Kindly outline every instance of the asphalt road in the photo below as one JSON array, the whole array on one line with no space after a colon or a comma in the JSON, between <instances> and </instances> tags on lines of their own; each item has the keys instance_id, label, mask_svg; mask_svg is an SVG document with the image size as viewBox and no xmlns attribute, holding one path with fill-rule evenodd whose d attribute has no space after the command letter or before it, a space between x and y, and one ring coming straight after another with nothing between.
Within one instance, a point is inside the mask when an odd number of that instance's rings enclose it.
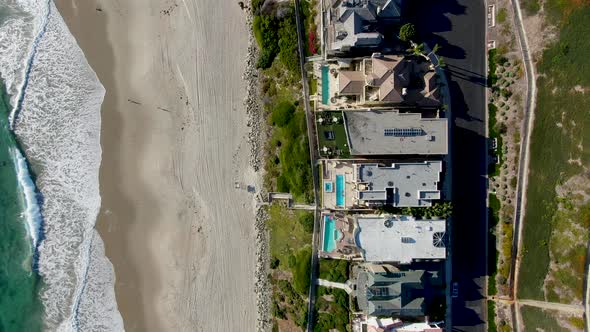
<instances>
[{"instance_id":1,"label":"asphalt road","mask_svg":"<svg viewBox=\"0 0 590 332\"><path fill-rule=\"evenodd\" d=\"M485 6L482 0L413 0L410 12L411 20L415 22L422 39L432 46L437 43L442 46L438 54L445 58L452 100L453 124L453 201L455 209L453 231L453 280L459 282L459 297L453 300L453 331L485 331L487 305L484 297L485 291L486 257L486 153L485 129L486 119L485 86L486 82L485 45Z\"/></svg>"}]
</instances>

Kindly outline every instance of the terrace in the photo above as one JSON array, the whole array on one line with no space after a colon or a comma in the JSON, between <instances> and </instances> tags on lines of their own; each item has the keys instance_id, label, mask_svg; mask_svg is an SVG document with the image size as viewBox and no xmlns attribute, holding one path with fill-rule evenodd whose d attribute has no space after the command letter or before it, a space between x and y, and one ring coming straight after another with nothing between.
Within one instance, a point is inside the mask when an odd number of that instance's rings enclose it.
<instances>
[{"instance_id":1,"label":"terrace","mask_svg":"<svg viewBox=\"0 0 590 332\"><path fill-rule=\"evenodd\" d=\"M352 164L338 161L327 161L323 163L322 172L322 201L325 208L335 210L344 210L352 207L352 203L354 200L354 192L350 189L353 185L353 169Z\"/></svg>"},{"instance_id":2,"label":"terrace","mask_svg":"<svg viewBox=\"0 0 590 332\"><path fill-rule=\"evenodd\" d=\"M348 217L341 213L331 213L322 215L322 245L321 256L325 258L349 259L360 258L360 253L359 248L356 246L354 236L355 225L353 217Z\"/></svg>"},{"instance_id":3,"label":"terrace","mask_svg":"<svg viewBox=\"0 0 590 332\"><path fill-rule=\"evenodd\" d=\"M347 135L342 112L327 112L316 113L317 131L320 152L320 156L324 158L346 158L350 157L350 150L348 146Z\"/></svg>"}]
</instances>

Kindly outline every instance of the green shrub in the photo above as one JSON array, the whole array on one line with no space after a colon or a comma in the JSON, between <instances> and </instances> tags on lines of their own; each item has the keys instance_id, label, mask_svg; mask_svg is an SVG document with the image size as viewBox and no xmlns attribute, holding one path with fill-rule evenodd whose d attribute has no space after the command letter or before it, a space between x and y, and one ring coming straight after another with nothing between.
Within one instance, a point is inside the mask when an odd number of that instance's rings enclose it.
<instances>
[{"instance_id":1,"label":"green shrub","mask_svg":"<svg viewBox=\"0 0 590 332\"><path fill-rule=\"evenodd\" d=\"M507 16L507 10L505 8L501 8L498 12L498 13L496 18L499 23L503 23L506 22Z\"/></svg>"},{"instance_id":2,"label":"green shrub","mask_svg":"<svg viewBox=\"0 0 590 332\"><path fill-rule=\"evenodd\" d=\"M524 2L523 0L524 10L527 15L534 15L538 13L541 7L540 0L525 0Z\"/></svg>"},{"instance_id":3,"label":"green shrub","mask_svg":"<svg viewBox=\"0 0 590 332\"><path fill-rule=\"evenodd\" d=\"M287 69L294 73L299 73L299 59L298 50L297 31L294 11L292 8L291 14L284 17L280 24L280 28L278 31L279 41L278 39L279 56L281 61Z\"/></svg>"},{"instance_id":4,"label":"green shrub","mask_svg":"<svg viewBox=\"0 0 590 332\"><path fill-rule=\"evenodd\" d=\"M496 84L498 78L496 74L497 62L496 56L497 54L497 50L495 49L490 49L488 52L488 68L489 68L487 81L488 87L491 87Z\"/></svg>"},{"instance_id":5,"label":"green shrub","mask_svg":"<svg viewBox=\"0 0 590 332\"><path fill-rule=\"evenodd\" d=\"M255 38L259 47L262 47L262 38L263 40L262 34L262 30L261 23L262 19L260 15L256 15L253 20L252 27Z\"/></svg>"},{"instance_id":6,"label":"green shrub","mask_svg":"<svg viewBox=\"0 0 590 332\"><path fill-rule=\"evenodd\" d=\"M417 35L417 31L415 26L411 23L405 23L400 29L400 34L399 36L400 40L407 42L416 40Z\"/></svg>"},{"instance_id":7,"label":"green shrub","mask_svg":"<svg viewBox=\"0 0 590 332\"><path fill-rule=\"evenodd\" d=\"M266 50L262 50L258 57L256 66L260 69L266 69L271 67L273 62L276 55L271 52L272 51Z\"/></svg>"},{"instance_id":8,"label":"green shrub","mask_svg":"<svg viewBox=\"0 0 590 332\"><path fill-rule=\"evenodd\" d=\"M274 257L271 258L270 267L271 269L275 269L279 266L280 262L280 260L278 258Z\"/></svg>"},{"instance_id":9,"label":"green shrub","mask_svg":"<svg viewBox=\"0 0 590 332\"><path fill-rule=\"evenodd\" d=\"M312 213L303 213L298 219L300 223L303 227L306 232L311 234L312 232L313 234L314 226L314 214Z\"/></svg>"},{"instance_id":10,"label":"green shrub","mask_svg":"<svg viewBox=\"0 0 590 332\"><path fill-rule=\"evenodd\" d=\"M321 259L319 265L319 278L335 282L345 283L348 280L349 262L344 260Z\"/></svg>"},{"instance_id":11,"label":"green shrub","mask_svg":"<svg viewBox=\"0 0 590 332\"><path fill-rule=\"evenodd\" d=\"M291 270L292 269L296 266L297 261L295 255L292 254L288 256L288 266Z\"/></svg>"},{"instance_id":12,"label":"green shrub","mask_svg":"<svg viewBox=\"0 0 590 332\"><path fill-rule=\"evenodd\" d=\"M295 112L295 106L291 102L287 101L282 101L275 107L272 113L271 120L274 124L279 127L283 127L290 123L291 119L292 119Z\"/></svg>"},{"instance_id":13,"label":"green shrub","mask_svg":"<svg viewBox=\"0 0 590 332\"><path fill-rule=\"evenodd\" d=\"M343 331L349 331L350 321L349 306L348 308L349 298L345 291L338 289L328 289L321 286L317 288L319 293L332 295L333 301L328 301L321 297L318 297L316 304L316 313L315 318L314 331L327 331L332 330Z\"/></svg>"}]
</instances>

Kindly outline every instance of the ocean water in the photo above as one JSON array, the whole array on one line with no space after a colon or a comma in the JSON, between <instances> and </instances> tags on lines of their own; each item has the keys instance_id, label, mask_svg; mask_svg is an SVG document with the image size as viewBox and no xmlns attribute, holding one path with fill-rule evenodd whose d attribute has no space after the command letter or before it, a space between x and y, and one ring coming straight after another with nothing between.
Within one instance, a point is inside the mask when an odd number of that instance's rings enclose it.
<instances>
[{"instance_id":1,"label":"ocean water","mask_svg":"<svg viewBox=\"0 0 590 332\"><path fill-rule=\"evenodd\" d=\"M40 331L42 323L42 305L38 295L41 288L41 279L34 269L35 250L26 219L26 213L27 207L25 195L20 186L18 176L19 159L21 155L13 134L9 129L8 118L11 108L8 102L8 97L4 92L4 83L0 81L0 331Z\"/></svg>"},{"instance_id":2,"label":"ocean water","mask_svg":"<svg viewBox=\"0 0 590 332\"><path fill-rule=\"evenodd\" d=\"M8 113L7 121L23 152L12 151L16 165L17 193L22 192L20 222L15 224L24 242L5 244L13 250L26 250L19 245L29 244L29 259L11 257L11 264L20 264L31 271L28 275L8 274L18 282L27 282L30 288L23 287L23 291L30 295L31 318L38 314L41 319L34 319L32 330L23 325L23 331L33 330L38 323L46 331L123 331L123 323L115 301L114 288L115 277L112 266L105 256L103 243L94 227L100 207L98 176L101 156L100 137L100 109L105 91L64 22L52 1L42 0L0 0L0 75L4 80L12 107ZM27 164L35 175L34 182L28 172ZM11 320L19 324L26 324L16 317ZM20 331L17 327L8 331Z\"/></svg>"}]
</instances>

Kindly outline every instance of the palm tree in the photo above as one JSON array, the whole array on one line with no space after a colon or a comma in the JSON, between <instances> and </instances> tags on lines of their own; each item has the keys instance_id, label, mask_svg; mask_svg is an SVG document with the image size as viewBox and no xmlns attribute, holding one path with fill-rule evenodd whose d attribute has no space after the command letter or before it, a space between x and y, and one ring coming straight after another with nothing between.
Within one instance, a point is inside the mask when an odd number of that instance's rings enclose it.
<instances>
[{"instance_id":1,"label":"palm tree","mask_svg":"<svg viewBox=\"0 0 590 332\"><path fill-rule=\"evenodd\" d=\"M419 44L412 43L412 48L406 50L414 55L421 56L419 55L424 55L424 47L425 47L423 43Z\"/></svg>"},{"instance_id":2,"label":"palm tree","mask_svg":"<svg viewBox=\"0 0 590 332\"><path fill-rule=\"evenodd\" d=\"M437 66L434 67L436 68L441 67L439 68L444 68L446 67L446 63L444 59L445 58L441 56L439 57L438 58L438 62Z\"/></svg>"},{"instance_id":3,"label":"palm tree","mask_svg":"<svg viewBox=\"0 0 590 332\"><path fill-rule=\"evenodd\" d=\"M430 57L430 55L434 54L436 55L438 51L442 48L438 43L436 43L433 48L428 54L428 57Z\"/></svg>"}]
</instances>

